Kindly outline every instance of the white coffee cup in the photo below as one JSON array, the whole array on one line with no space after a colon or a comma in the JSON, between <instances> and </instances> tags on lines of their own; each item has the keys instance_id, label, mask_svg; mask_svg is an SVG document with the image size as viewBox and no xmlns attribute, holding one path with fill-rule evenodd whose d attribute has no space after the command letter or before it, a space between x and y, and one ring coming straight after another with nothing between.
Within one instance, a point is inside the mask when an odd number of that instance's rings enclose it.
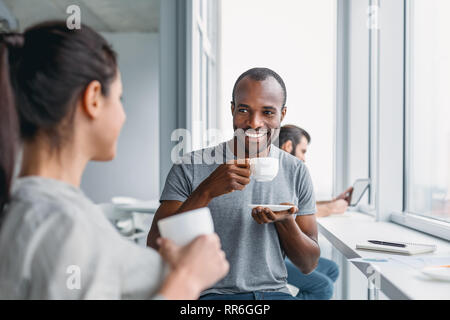
<instances>
[{"instance_id":1,"label":"white coffee cup","mask_svg":"<svg viewBox=\"0 0 450 320\"><path fill-rule=\"evenodd\" d=\"M250 158L250 166L251 174L254 179L259 182L264 182L271 181L277 176L279 168L279 161L277 158L269 157L265 157L261 158Z\"/></svg>"},{"instance_id":2,"label":"white coffee cup","mask_svg":"<svg viewBox=\"0 0 450 320\"><path fill-rule=\"evenodd\" d=\"M205 207L172 216L158 221L159 230L162 237L172 240L177 245L182 246L186 245L199 236L205 234L210 234L214 233L214 227L213 222L209 208Z\"/></svg>"}]
</instances>

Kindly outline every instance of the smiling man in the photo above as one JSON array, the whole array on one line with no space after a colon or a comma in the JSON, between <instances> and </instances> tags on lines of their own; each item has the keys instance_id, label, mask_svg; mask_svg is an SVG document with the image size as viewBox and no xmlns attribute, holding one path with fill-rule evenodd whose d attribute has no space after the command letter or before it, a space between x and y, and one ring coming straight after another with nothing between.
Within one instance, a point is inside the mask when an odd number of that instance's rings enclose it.
<instances>
[{"instance_id":1,"label":"smiling man","mask_svg":"<svg viewBox=\"0 0 450 320\"><path fill-rule=\"evenodd\" d=\"M180 164L174 164L167 178L166 184L160 199L161 205L156 214L148 238L148 245L157 249L156 239L160 236L157 223L160 219L193 209L208 206L212 214L215 230L221 239L222 246L230 265L230 272L224 279L202 293L201 299L246 299L294 299L286 286L287 273L284 261L286 255L304 273L310 273L316 267L320 252L317 242L317 227L314 214L316 210L314 194L310 176L303 162L272 144L277 138L282 121L286 113L286 87L280 76L272 70L265 68L256 68L247 71L239 77L234 86L231 110L233 116L234 138L215 147L188 154ZM251 178L249 160L256 157L271 157L279 159L279 173L271 182L257 182ZM274 212L267 208L259 207L250 210L248 204L280 204L292 203L296 206L288 211Z\"/></svg>"}]
</instances>

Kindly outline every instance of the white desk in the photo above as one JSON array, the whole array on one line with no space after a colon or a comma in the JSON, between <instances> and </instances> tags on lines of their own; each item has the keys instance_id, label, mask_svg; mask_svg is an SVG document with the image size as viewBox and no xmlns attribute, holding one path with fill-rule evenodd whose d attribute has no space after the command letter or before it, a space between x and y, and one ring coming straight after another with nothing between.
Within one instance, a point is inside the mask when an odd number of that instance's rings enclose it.
<instances>
[{"instance_id":1,"label":"white desk","mask_svg":"<svg viewBox=\"0 0 450 320\"><path fill-rule=\"evenodd\" d=\"M393 254L362 250L356 250L356 244L370 239L394 239L398 241L437 244L437 250L433 253L425 255L442 256L450 256L450 242L389 222L375 222L373 217L357 212L348 212L342 215L335 215L323 218L318 218L319 229L322 235L328 239L334 247L342 253L346 259L359 258L369 258L394 257ZM380 290L388 297L392 299L450 299L450 282L433 280L419 271L407 265L391 262L372 263L378 267L381 275ZM373 275L373 271L367 272L368 263L352 262L367 277Z\"/></svg>"},{"instance_id":2,"label":"white desk","mask_svg":"<svg viewBox=\"0 0 450 320\"><path fill-rule=\"evenodd\" d=\"M146 239L152 223L154 215L159 207L160 204L158 200L143 201L139 201L131 199L130 203L117 204L109 203L99 204L100 208L111 223L128 239L137 243L143 246L146 246ZM119 229L117 223L121 220L125 221L125 233L134 232L130 235L124 235L123 230Z\"/></svg>"}]
</instances>

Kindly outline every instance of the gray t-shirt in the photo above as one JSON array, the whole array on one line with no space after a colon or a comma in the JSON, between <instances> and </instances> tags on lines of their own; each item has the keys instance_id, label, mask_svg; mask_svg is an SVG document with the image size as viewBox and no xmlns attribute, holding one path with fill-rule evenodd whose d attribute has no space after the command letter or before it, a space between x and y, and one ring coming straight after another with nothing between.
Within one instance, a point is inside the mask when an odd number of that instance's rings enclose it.
<instances>
[{"instance_id":1,"label":"gray t-shirt","mask_svg":"<svg viewBox=\"0 0 450 320\"><path fill-rule=\"evenodd\" d=\"M61 181L39 177L26 177L16 181L11 200L6 209L5 217L0 230L0 299L159 299L164 298L157 293L168 270L158 253L152 249L140 247L122 237L107 219L99 207L95 205L77 188Z\"/></svg>"},{"instance_id":2,"label":"gray t-shirt","mask_svg":"<svg viewBox=\"0 0 450 320\"><path fill-rule=\"evenodd\" d=\"M289 293L286 284L287 273L284 262L284 254L274 223L261 225L252 218L249 204L269 204L292 203L297 205L299 209L298 215L310 215L316 212L315 199L311 179L307 168L302 161L272 145L269 156L279 159L279 172L275 179L270 182L259 182L252 180L243 191L236 191L213 199L208 206L212 214L215 230L221 239L222 247L230 264L230 270L226 277L201 294L216 293L223 294L258 291L277 291ZM223 162L236 159L226 142L217 146L201 150L187 155L181 159L180 163L173 166L168 176L160 201L173 200L184 202L197 187Z\"/></svg>"}]
</instances>

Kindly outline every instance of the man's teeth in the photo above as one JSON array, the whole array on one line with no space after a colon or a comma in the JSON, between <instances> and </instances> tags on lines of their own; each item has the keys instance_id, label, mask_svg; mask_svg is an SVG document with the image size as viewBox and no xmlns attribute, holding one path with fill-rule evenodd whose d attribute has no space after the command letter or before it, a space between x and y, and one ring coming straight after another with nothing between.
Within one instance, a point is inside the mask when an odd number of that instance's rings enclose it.
<instances>
[{"instance_id":1,"label":"man's teeth","mask_svg":"<svg viewBox=\"0 0 450 320\"><path fill-rule=\"evenodd\" d=\"M266 135L264 134L266 133L252 133L246 132L246 135L252 138L260 138Z\"/></svg>"}]
</instances>

